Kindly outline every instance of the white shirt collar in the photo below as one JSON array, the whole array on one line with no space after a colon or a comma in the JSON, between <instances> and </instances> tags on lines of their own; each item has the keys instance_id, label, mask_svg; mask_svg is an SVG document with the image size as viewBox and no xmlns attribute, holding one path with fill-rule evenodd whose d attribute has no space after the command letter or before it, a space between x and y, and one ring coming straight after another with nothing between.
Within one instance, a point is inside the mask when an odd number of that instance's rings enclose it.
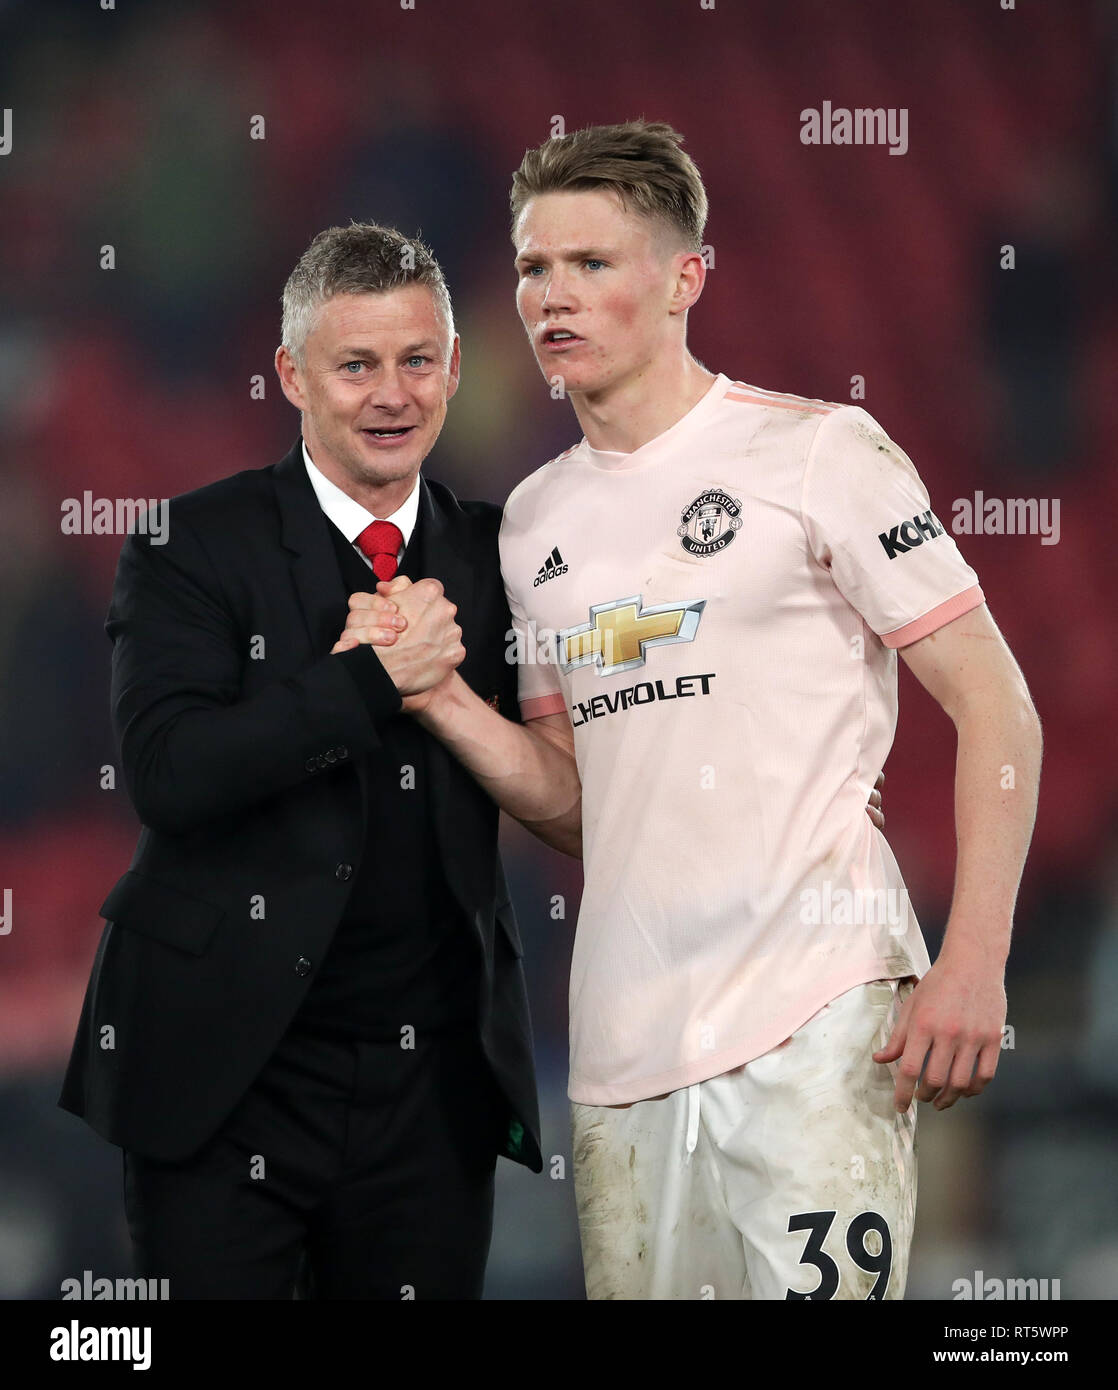
<instances>
[{"instance_id":1,"label":"white shirt collar","mask_svg":"<svg viewBox=\"0 0 1118 1390\"><path fill-rule=\"evenodd\" d=\"M304 439L302 443L303 458L309 479L322 509L350 543L355 545L357 538L374 519L391 520L403 534L403 546L397 556L399 561L409 541L417 520L419 501L419 483L418 474L411 493L401 506L388 517L377 518L324 475L313 463ZM368 559L358 547L358 552L368 564Z\"/></svg>"}]
</instances>

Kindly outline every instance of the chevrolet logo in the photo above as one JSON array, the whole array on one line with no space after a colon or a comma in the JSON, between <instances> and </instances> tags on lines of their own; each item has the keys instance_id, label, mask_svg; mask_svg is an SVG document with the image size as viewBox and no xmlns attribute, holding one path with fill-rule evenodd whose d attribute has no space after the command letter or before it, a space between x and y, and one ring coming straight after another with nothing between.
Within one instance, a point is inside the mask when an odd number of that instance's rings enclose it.
<instances>
[{"instance_id":1,"label":"chevrolet logo","mask_svg":"<svg viewBox=\"0 0 1118 1390\"><path fill-rule=\"evenodd\" d=\"M558 631L559 660L562 670L567 673L579 666L592 664L598 666L598 674L604 677L640 666L645 662L646 648L652 645L692 641L695 635L706 599L643 608L638 595L590 607L590 620L587 624Z\"/></svg>"}]
</instances>

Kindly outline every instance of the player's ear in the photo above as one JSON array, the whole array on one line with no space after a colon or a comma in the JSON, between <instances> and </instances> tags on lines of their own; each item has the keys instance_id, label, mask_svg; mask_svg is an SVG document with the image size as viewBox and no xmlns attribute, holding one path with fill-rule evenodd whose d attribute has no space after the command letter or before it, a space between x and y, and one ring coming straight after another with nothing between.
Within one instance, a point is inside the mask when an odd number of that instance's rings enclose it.
<instances>
[{"instance_id":1,"label":"player's ear","mask_svg":"<svg viewBox=\"0 0 1118 1390\"><path fill-rule=\"evenodd\" d=\"M693 251L678 252L675 258L676 270L675 280L670 311L676 313L684 312L698 300L704 287L707 270L706 264L701 254Z\"/></svg>"}]
</instances>

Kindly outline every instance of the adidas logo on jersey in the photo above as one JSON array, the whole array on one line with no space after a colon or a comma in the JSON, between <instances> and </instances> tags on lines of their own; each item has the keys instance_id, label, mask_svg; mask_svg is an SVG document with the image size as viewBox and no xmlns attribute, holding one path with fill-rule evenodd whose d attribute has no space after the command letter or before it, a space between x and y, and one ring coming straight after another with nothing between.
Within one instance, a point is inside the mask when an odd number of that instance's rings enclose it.
<instances>
[{"instance_id":1,"label":"adidas logo on jersey","mask_svg":"<svg viewBox=\"0 0 1118 1390\"><path fill-rule=\"evenodd\" d=\"M563 561L557 545L548 556L538 572L533 582L533 587L538 587L549 580L567 573L568 565Z\"/></svg>"}]
</instances>

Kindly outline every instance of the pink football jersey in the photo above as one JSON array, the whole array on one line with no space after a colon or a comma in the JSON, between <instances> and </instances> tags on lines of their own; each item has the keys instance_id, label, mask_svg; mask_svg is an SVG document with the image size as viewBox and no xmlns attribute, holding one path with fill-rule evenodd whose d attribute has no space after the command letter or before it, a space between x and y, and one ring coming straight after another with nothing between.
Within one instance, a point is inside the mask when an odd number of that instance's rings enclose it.
<instances>
[{"instance_id":1,"label":"pink football jersey","mask_svg":"<svg viewBox=\"0 0 1118 1390\"><path fill-rule=\"evenodd\" d=\"M721 376L678 423L630 455L597 451L583 441L521 482L506 503L499 545L512 618L524 718L565 710L570 715L583 791L584 887L570 978L571 1100L599 1105L633 1102L719 1075L777 1046L833 997L867 980L926 972L929 958L894 855L864 808L891 746L897 715L896 651L984 602L978 579L937 517L914 466L865 410L761 390Z\"/></svg>"}]
</instances>

